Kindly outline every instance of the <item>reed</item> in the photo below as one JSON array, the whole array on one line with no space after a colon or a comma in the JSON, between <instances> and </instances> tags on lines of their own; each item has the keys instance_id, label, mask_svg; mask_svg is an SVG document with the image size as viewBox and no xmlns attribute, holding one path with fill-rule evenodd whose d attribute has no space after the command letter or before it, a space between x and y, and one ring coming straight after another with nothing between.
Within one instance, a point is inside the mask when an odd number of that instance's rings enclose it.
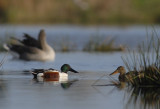
<instances>
[{"instance_id":1,"label":"reed","mask_svg":"<svg viewBox=\"0 0 160 109\"><path fill-rule=\"evenodd\" d=\"M125 49L125 47L124 46L120 46L116 47L115 44L115 38L111 38L107 37L106 38L98 36L94 36L90 38L90 39L85 46L84 45L83 51L94 52L105 52L120 51L124 51Z\"/></svg>"},{"instance_id":2,"label":"reed","mask_svg":"<svg viewBox=\"0 0 160 109\"><path fill-rule=\"evenodd\" d=\"M71 52L79 50L78 49L76 43L70 39L70 38L66 36L67 37L63 37L56 41L55 44L54 48L56 51L63 52Z\"/></svg>"},{"instance_id":3,"label":"reed","mask_svg":"<svg viewBox=\"0 0 160 109\"><path fill-rule=\"evenodd\" d=\"M136 74L136 76L131 76L133 77L128 79L129 83L130 83L134 86L155 85L160 85L160 46L160 40L155 30L153 30L151 37L147 36L146 41L147 42L142 42L138 47L138 51L134 51L128 49L129 55L123 56L122 55L122 59L129 72L134 73ZM137 75L137 73L138 72L139 75ZM142 75L144 76L141 76Z\"/></svg>"}]
</instances>

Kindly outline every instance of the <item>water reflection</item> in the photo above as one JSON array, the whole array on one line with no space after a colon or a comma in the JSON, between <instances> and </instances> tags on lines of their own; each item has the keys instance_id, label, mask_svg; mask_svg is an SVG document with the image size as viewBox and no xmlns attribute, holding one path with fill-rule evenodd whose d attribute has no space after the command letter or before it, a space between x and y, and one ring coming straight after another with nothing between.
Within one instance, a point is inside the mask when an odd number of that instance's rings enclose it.
<instances>
[{"instance_id":1,"label":"water reflection","mask_svg":"<svg viewBox=\"0 0 160 109\"><path fill-rule=\"evenodd\" d=\"M71 85L75 83L75 82L79 80L77 79L76 79L64 81L55 80L54 78L52 79L53 78L47 79L46 79L42 77L36 77L38 78L33 78L33 82L37 84L47 84L55 86L59 86L60 85L63 89L67 89L71 87Z\"/></svg>"},{"instance_id":2,"label":"water reflection","mask_svg":"<svg viewBox=\"0 0 160 109\"><path fill-rule=\"evenodd\" d=\"M7 103L7 99L6 99L8 92L8 85L3 81L5 80L0 79L0 105L2 108L8 105Z\"/></svg>"},{"instance_id":3,"label":"water reflection","mask_svg":"<svg viewBox=\"0 0 160 109\"><path fill-rule=\"evenodd\" d=\"M128 102L126 106L126 108L131 106L132 104L133 106L134 107L136 108L139 107L144 109L148 108L146 109L160 109L160 87L129 87L128 90L130 92L130 96L128 100Z\"/></svg>"},{"instance_id":4,"label":"water reflection","mask_svg":"<svg viewBox=\"0 0 160 109\"><path fill-rule=\"evenodd\" d=\"M125 94L130 95L124 98L127 99L126 108L127 109L133 107L135 109L160 109L160 87L134 87L128 86L128 84L124 82L122 82L118 83L118 84L114 82L113 84L115 85L118 90L126 89L127 91L127 93Z\"/></svg>"},{"instance_id":5,"label":"water reflection","mask_svg":"<svg viewBox=\"0 0 160 109\"><path fill-rule=\"evenodd\" d=\"M127 84L127 83L122 81L118 82L114 81L110 81L112 82L114 86L116 86L118 90L121 90L126 88Z\"/></svg>"},{"instance_id":6,"label":"water reflection","mask_svg":"<svg viewBox=\"0 0 160 109\"><path fill-rule=\"evenodd\" d=\"M124 90L125 92L124 101L126 101L125 106L126 109L132 109L130 108L137 109L160 109L160 87L154 87L150 86L138 87L139 86L135 87L131 86L126 82L111 81L116 88L116 89L120 91L120 90Z\"/></svg>"},{"instance_id":7,"label":"water reflection","mask_svg":"<svg viewBox=\"0 0 160 109\"><path fill-rule=\"evenodd\" d=\"M63 89L67 89L71 87L71 85L77 81L79 80L72 80L74 81L69 81L66 83L61 83L61 86Z\"/></svg>"}]
</instances>

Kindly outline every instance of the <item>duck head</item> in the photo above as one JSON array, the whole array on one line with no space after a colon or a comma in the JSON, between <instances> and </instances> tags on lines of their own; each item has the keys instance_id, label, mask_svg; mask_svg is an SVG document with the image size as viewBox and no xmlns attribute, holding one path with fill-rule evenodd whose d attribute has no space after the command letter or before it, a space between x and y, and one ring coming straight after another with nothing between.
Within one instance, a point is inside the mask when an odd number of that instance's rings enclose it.
<instances>
[{"instance_id":1,"label":"duck head","mask_svg":"<svg viewBox=\"0 0 160 109\"><path fill-rule=\"evenodd\" d=\"M113 75L119 73L121 74L119 75L125 75L126 71L124 67L123 66L119 66L114 72L109 75Z\"/></svg>"},{"instance_id":2,"label":"duck head","mask_svg":"<svg viewBox=\"0 0 160 109\"><path fill-rule=\"evenodd\" d=\"M63 66L62 64L61 71L62 72L67 73L69 71L76 73L80 73L75 70L71 68L69 64L64 64Z\"/></svg>"}]
</instances>

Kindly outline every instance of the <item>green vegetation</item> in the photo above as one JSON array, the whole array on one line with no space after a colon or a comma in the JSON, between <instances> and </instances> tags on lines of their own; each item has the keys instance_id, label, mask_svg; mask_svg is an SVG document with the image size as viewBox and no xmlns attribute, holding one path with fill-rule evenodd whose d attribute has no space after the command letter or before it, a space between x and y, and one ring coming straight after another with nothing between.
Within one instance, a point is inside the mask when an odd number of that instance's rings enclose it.
<instances>
[{"instance_id":1,"label":"green vegetation","mask_svg":"<svg viewBox=\"0 0 160 109\"><path fill-rule=\"evenodd\" d=\"M52 24L59 23L80 24L137 24L139 23L144 24L149 23L149 24L153 23L155 24L160 23L160 5L159 7L160 1L158 0L122 0L124 1L116 0L26 0L1 0L0 3L0 23L25 24Z\"/></svg>"},{"instance_id":2,"label":"green vegetation","mask_svg":"<svg viewBox=\"0 0 160 109\"><path fill-rule=\"evenodd\" d=\"M122 57L123 61L130 73L134 73L137 75L135 76L131 76L133 77L128 79L130 83L134 86L143 86L150 85L155 86L160 85L160 40L157 35L155 31L154 31L151 38L148 35L146 43L143 42L138 48L138 52L133 51L129 51L130 54L128 56ZM136 74L138 73L139 75Z\"/></svg>"},{"instance_id":3,"label":"green vegetation","mask_svg":"<svg viewBox=\"0 0 160 109\"><path fill-rule=\"evenodd\" d=\"M83 51L96 52L105 52L120 51L124 51L125 49L125 47L123 46L116 47L114 44L115 44L115 38L108 38L110 37L105 38L97 36L93 37L91 37L87 44L84 46Z\"/></svg>"}]
</instances>

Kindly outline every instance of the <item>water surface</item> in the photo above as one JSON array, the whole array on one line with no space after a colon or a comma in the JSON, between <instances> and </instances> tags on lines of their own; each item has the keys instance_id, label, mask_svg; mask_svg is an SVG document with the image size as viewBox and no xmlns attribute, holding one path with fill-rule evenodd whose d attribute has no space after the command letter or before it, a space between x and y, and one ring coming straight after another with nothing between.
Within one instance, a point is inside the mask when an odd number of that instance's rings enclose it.
<instances>
[{"instance_id":1,"label":"water surface","mask_svg":"<svg viewBox=\"0 0 160 109\"><path fill-rule=\"evenodd\" d=\"M63 44L63 43L67 45L68 44L76 47L76 50L82 50L86 43L91 39L93 40L93 37L97 36L98 37L103 37L105 40L107 36L109 39L114 38L115 38L115 45L119 46L120 45L124 45L128 47L137 47L138 44L145 40L147 36L152 36L152 34L156 32L156 34L160 35L159 28L160 30L160 28L158 25L152 26L147 26L149 25L143 26L144 25L126 26L85 26L65 25L35 25L29 26L31 25L26 26L22 25L1 25L0 28L0 37L7 37L14 36L20 39L22 39L23 33L27 33L36 38L37 38L40 29L44 29L46 31L47 39L48 43L56 49L59 49Z\"/></svg>"},{"instance_id":2,"label":"water surface","mask_svg":"<svg viewBox=\"0 0 160 109\"><path fill-rule=\"evenodd\" d=\"M56 109L95 109L99 108L104 109L108 108L115 109L124 109L133 108L140 109L146 106L142 98L135 101L134 99L137 98L134 91L130 89L123 84L120 86L112 85L113 78L116 80L118 76L117 75L112 78L108 76L111 72L115 70L119 65L123 65L121 58L125 53L120 52L108 53L96 53L74 52L68 53L56 53L56 58L55 62L29 62L13 59L9 53L6 58L5 63L2 65L0 75L0 104L2 109L35 109L37 108L42 109L46 108L51 109L55 108ZM60 83L49 81L51 82L44 81L34 80L30 72L24 72L24 70L30 70L33 68L48 68L52 67L58 70L63 63L67 63L71 65L75 69L81 73L75 74L69 72L69 79L68 83ZM1 52L0 57L1 58L6 54ZM100 85L106 85L104 86L98 86Z\"/></svg>"},{"instance_id":3,"label":"water surface","mask_svg":"<svg viewBox=\"0 0 160 109\"><path fill-rule=\"evenodd\" d=\"M114 71L119 65L124 65L121 56L125 56L127 52L96 53L80 52L70 52L64 53L60 52L56 52L56 56L55 61L47 62L26 61L18 60L12 57L10 53L6 56L6 53L0 53L0 59L1 61L5 55L6 57L4 62L0 70L0 107L3 109L45 109L43 108L51 109L55 108L56 109L102 109L110 108L108 109L147 109L159 109L159 88L155 89L149 88L145 91L143 91L147 89L138 88L134 89L129 87L125 87L125 84L121 83L121 85L113 85L113 81L117 80L118 75L113 76L113 78L107 75ZM4 25L0 27L0 37L11 36L15 36L21 39L24 32L29 33L36 38L40 29L45 29L47 34L47 40L52 47L57 47L57 43L59 43L64 37L68 37L70 41L77 45L77 49L82 49L85 44L92 36L96 35L108 37L116 37L116 44L118 45L123 44L129 47L136 47L138 43L140 43L145 40L148 31L150 35L153 28L151 27L142 26L120 27L94 27L72 26L43 26L45 25L37 26L18 26ZM50 81L51 82L36 80L34 79L29 71L33 68L54 68L59 70L61 66L66 63L69 64L76 70L80 72L79 74L74 74L69 71L69 81L66 83L61 83ZM155 30L157 30L160 28L156 25Z\"/></svg>"}]
</instances>

